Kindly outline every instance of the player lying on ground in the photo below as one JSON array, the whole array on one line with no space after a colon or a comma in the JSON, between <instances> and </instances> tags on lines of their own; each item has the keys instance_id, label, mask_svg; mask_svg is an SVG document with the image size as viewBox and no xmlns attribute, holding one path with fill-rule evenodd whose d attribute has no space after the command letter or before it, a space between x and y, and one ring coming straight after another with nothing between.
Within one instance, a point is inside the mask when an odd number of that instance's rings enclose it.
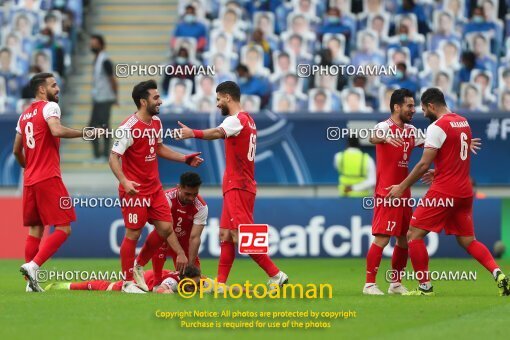
<instances>
[{"instance_id":1,"label":"player lying on ground","mask_svg":"<svg viewBox=\"0 0 510 340\"><path fill-rule=\"evenodd\" d=\"M17 124L13 150L14 155L23 170L23 225L29 227L28 235L25 244L25 263L21 266L20 270L27 280L26 292L42 292L43 290L37 281L36 272L56 252L69 236L71 232L71 222L76 220L74 207L61 207L61 198L70 197L61 177L59 147L60 149L60 138L78 138L83 137L83 131L69 128L61 125L61 111L58 104L60 90L55 78L52 73L38 73L31 78L30 85L36 100L21 114ZM44 226L54 226L55 230L40 247L44 231ZM87 137L97 136L102 129L88 130Z\"/></svg>"},{"instance_id":2,"label":"player lying on ground","mask_svg":"<svg viewBox=\"0 0 510 340\"><path fill-rule=\"evenodd\" d=\"M199 288L200 279L206 278L201 275L200 269L194 266L187 266L182 275L177 271L162 270L162 281L156 282L153 271L151 270L144 271L144 279L148 287L148 291L159 293L174 293L178 291L179 282L183 279L188 278L193 280ZM104 291L122 291L123 281L118 281L114 282L102 280L91 280L93 281L76 282L54 283L47 286L45 290L81 290ZM134 287L133 293L146 293L144 291L135 286ZM193 285L184 285L187 287L193 287Z\"/></svg>"},{"instance_id":3,"label":"player lying on ground","mask_svg":"<svg viewBox=\"0 0 510 340\"><path fill-rule=\"evenodd\" d=\"M414 271L423 273L419 287L405 295L434 295L433 289L428 273L428 266L429 258L424 240L425 236L431 231L439 233L444 229L446 234L455 235L459 244L494 276L500 291L500 295L510 295L510 281L502 272L488 249L480 242L476 240L472 218L473 192L469 174L470 166L470 158L469 147L472 136L468 121L463 117L450 111L446 105L443 93L435 88L429 88L421 95L421 103L423 112L432 122L427 129L424 152L421 159L404 181L397 185L391 185L387 198L401 198L404 192L408 189L426 173L433 162L435 166L434 177L430 188L423 198L429 201L446 202L453 199L453 206L429 206L423 205L418 207L413 214L410 229L408 233L409 253Z\"/></svg>"},{"instance_id":4,"label":"player lying on ground","mask_svg":"<svg viewBox=\"0 0 510 340\"><path fill-rule=\"evenodd\" d=\"M159 176L158 167L158 157L184 163L196 167L203 162L198 153L185 155L175 151L163 144L163 128L160 120L157 116L162 102L154 79L137 84L133 89L132 96L137 108L137 112L126 119L117 130L123 132L121 138L117 139L112 148L109 164L114 174L119 181L119 195L121 199L129 201L121 208L126 228L126 233L121 245L120 254L122 270L125 276L124 292L133 292L137 290L134 282L135 278L141 290L149 290L143 280L143 266L149 261L160 246L168 240L173 250L178 254L176 260L177 266L180 271L188 264L188 260L173 231L172 217ZM147 221L156 227L148 236L136 262L135 257L136 244ZM148 199L151 206L136 204Z\"/></svg>"},{"instance_id":5,"label":"player lying on ground","mask_svg":"<svg viewBox=\"0 0 510 340\"><path fill-rule=\"evenodd\" d=\"M188 258L188 264L196 266L200 269L200 261L198 254L201 241L201 235L204 229L208 215L208 208L204 200L199 194L199 189L202 182L200 177L197 173L191 172L186 172L181 175L179 184L177 187L167 190L165 194L170 206L173 221L175 221L174 231L180 244ZM152 258L152 263L154 275L154 279L157 284L162 281L162 272L167 256L172 258L175 270L177 267L177 256L176 252L172 250L168 243L166 243L159 248Z\"/></svg>"},{"instance_id":6,"label":"player lying on ground","mask_svg":"<svg viewBox=\"0 0 510 340\"><path fill-rule=\"evenodd\" d=\"M424 139L418 136L417 129L410 123L415 113L414 94L406 88L394 90L391 96L390 103L391 116L386 120L377 124L374 129L382 133L370 138L370 142L376 145L376 165L377 171L375 193L375 201L379 202L387 195L389 186L403 181L408 176L408 166L411 152L414 148L423 146ZM408 253L407 234L412 214L412 207L403 204L394 207L390 205L376 204L373 211L372 232L375 238L367 254L366 263L366 281L362 293L369 295L381 295L385 294L376 285L376 277L383 253L383 249L388 245L391 237L396 237L396 242L391 261L392 270L396 273L401 273L407 265ZM401 294L408 291L401 283L401 275L395 275L388 289L388 294ZM479 146L479 139L473 139L471 145L473 153ZM401 196L406 199L411 197L411 191L409 187Z\"/></svg>"},{"instance_id":7,"label":"player lying on ground","mask_svg":"<svg viewBox=\"0 0 510 340\"><path fill-rule=\"evenodd\" d=\"M217 279L219 283L226 283L227 279L235 258L236 250L236 245L238 241L238 225L243 224L253 224L253 212L256 193L256 183L254 177L255 159L257 132L255 123L250 114L244 111L240 104L240 88L235 82L227 81L218 85L216 89L217 97L217 105L225 119L219 127L203 130L193 130L180 122L182 139L195 138L208 140L225 139L226 166L223 178L223 207L220 224L220 245L221 249L219 262ZM268 285L275 284L282 285L288 281L288 276L277 267L267 254L250 254L251 258L264 270L269 277Z\"/></svg>"}]
</instances>

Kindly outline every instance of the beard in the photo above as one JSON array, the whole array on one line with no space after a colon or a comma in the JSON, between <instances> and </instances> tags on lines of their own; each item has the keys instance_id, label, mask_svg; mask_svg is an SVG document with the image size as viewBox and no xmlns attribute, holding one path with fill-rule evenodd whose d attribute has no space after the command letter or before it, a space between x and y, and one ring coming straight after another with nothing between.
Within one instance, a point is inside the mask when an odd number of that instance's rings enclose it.
<instances>
[{"instance_id":1,"label":"beard","mask_svg":"<svg viewBox=\"0 0 510 340\"><path fill-rule=\"evenodd\" d=\"M434 123L437 119L437 117L432 114L428 114L426 117L429 119L430 123Z\"/></svg>"},{"instance_id":2,"label":"beard","mask_svg":"<svg viewBox=\"0 0 510 340\"><path fill-rule=\"evenodd\" d=\"M53 102L58 103L59 101L58 94L55 94L47 93L47 99L49 102Z\"/></svg>"},{"instance_id":3,"label":"beard","mask_svg":"<svg viewBox=\"0 0 510 340\"><path fill-rule=\"evenodd\" d=\"M148 107L147 111L151 116L158 115L159 113L158 106L154 105L155 106Z\"/></svg>"},{"instance_id":4,"label":"beard","mask_svg":"<svg viewBox=\"0 0 510 340\"><path fill-rule=\"evenodd\" d=\"M224 106L223 106L219 109L221 110L221 114L224 116L230 115L229 114L229 112L228 107Z\"/></svg>"}]
</instances>

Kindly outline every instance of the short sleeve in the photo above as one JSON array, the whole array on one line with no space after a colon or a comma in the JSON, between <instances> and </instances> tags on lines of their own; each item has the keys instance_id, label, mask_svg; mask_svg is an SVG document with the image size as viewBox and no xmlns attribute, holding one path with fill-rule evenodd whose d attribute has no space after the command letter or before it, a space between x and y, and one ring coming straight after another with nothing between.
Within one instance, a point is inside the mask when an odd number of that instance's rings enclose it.
<instances>
[{"instance_id":1,"label":"short sleeve","mask_svg":"<svg viewBox=\"0 0 510 340\"><path fill-rule=\"evenodd\" d=\"M122 128L121 126L116 134L120 137L115 140L111 151L120 155L123 155L128 148L133 144L133 140L131 135L131 131L127 128Z\"/></svg>"},{"instance_id":2,"label":"short sleeve","mask_svg":"<svg viewBox=\"0 0 510 340\"><path fill-rule=\"evenodd\" d=\"M194 216L193 224L196 225L206 225L208 214L208 207L207 205L203 205Z\"/></svg>"},{"instance_id":3,"label":"short sleeve","mask_svg":"<svg viewBox=\"0 0 510 340\"><path fill-rule=\"evenodd\" d=\"M53 117L59 118L60 120L61 114L60 108L57 103L53 102L49 102L44 106L43 111L43 116L46 121L50 118Z\"/></svg>"},{"instance_id":4,"label":"short sleeve","mask_svg":"<svg viewBox=\"0 0 510 340\"><path fill-rule=\"evenodd\" d=\"M390 128L388 123L384 121L382 122L380 122L374 126L374 130L381 130L385 132L387 132L389 129Z\"/></svg>"},{"instance_id":5,"label":"short sleeve","mask_svg":"<svg viewBox=\"0 0 510 340\"><path fill-rule=\"evenodd\" d=\"M438 126L434 124L430 125L427 129L425 143L425 147L427 148L431 148L440 149L442 146L446 138L446 134L444 130Z\"/></svg>"},{"instance_id":6,"label":"short sleeve","mask_svg":"<svg viewBox=\"0 0 510 340\"><path fill-rule=\"evenodd\" d=\"M240 133L243 128L241 122L237 116L229 116L220 124L219 128L224 132L225 138L236 136Z\"/></svg>"}]
</instances>

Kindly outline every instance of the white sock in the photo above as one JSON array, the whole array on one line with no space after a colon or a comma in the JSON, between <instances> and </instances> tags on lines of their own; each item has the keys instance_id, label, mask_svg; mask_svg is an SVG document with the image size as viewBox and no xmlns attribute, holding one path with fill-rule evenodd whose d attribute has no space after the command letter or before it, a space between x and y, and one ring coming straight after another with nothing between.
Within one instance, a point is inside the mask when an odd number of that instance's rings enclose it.
<instances>
[{"instance_id":1,"label":"white sock","mask_svg":"<svg viewBox=\"0 0 510 340\"><path fill-rule=\"evenodd\" d=\"M364 288L368 288L369 287L374 286L377 284L375 283L365 283L365 284Z\"/></svg>"},{"instance_id":2,"label":"white sock","mask_svg":"<svg viewBox=\"0 0 510 340\"><path fill-rule=\"evenodd\" d=\"M498 273L501 272L500 268L495 268L497 269L494 269L493 273L492 273L495 279L497 279Z\"/></svg>"},{"instance_id":3,"label":"white sock","mask_svg":"<svg viewBox=\"0 0 510 340\"><path fill-rule=\"evenodd\" d=\"M275 276L271 277L271 279L278 279L282 273L280 270Z\"/></svg>"},{"instance_id":4,"label":"white sock","mask_svg":"<svg viewBox=\"0 0 510 340\"><path fill-rule=\"evenodd\" d=\"M38 270L40 268L38 264L33 261L32 261L28 264L31 266L36 270Z\"/></svg>"},{"instance_id":5,"label":"white sock","mask_svg":"<svg viewBox=\"0 0 510 340\"><path fill-rule=\"evenodd\" d=\"M401 286L401 283L399 282L391 282L390 285L390 287L394 288L395 287Z\"/></svg>"}]
</instances>

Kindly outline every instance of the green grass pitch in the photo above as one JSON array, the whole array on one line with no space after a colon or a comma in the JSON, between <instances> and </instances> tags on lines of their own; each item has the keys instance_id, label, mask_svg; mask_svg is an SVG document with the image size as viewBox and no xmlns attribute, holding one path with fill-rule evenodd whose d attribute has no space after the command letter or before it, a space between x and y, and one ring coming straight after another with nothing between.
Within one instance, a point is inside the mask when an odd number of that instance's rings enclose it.
<instances>
[{"instance_id":1,"label":"green grass pitch","mask_svg":"<svg viewBox=\"0 0 510 340\"><path fill-rule=\"evenodd\" d=\"M286 339L349 339L384 338L388 339L463 338L472 339L484 336L507 338L510 316L510 297L499 297L496 285L490 274L474 260L431 259L431 270L477 270L477 281L441 281L434 284L436 297L366 296L361 295L365 272L363 259L276 259L277 264L288 273L292 283L330 283L334 288L332 299L316 300L265 300L200 298L184 299L176 295L147 294L133 295L118 292L50 291L39 294L24 293L25 284L18 270L22 262L15 260L0 260L2 271L0 297L0 339L81 339L100 338L145 339L166 338L181 339L214 338L261 339L261 336ZM357 311L357 317L332 321L329 329L182 329L178 320L157 319L154 314L157 309L167 311L205 310L210 311L235 310L260 312L308 310L323 311ZM44 266L46 270L117 271L120 265L118 260L94 259L53 259ZM243 282L247 280L258 283L267 281L264 273L250 260L238 259L234 264L228 283ZM378 282L381 289L386 292L388 285L384 280L384 272L389 268L389 260L383 260L379 273ZM203 272L212 277L216 272L217 260L203 260ZM404 282L408 288L415 288L416 282ZM501 261L503 268L508 270L510 262ZM246 322L252 319L238 319Z\"/></svg>"}]
</instances>

